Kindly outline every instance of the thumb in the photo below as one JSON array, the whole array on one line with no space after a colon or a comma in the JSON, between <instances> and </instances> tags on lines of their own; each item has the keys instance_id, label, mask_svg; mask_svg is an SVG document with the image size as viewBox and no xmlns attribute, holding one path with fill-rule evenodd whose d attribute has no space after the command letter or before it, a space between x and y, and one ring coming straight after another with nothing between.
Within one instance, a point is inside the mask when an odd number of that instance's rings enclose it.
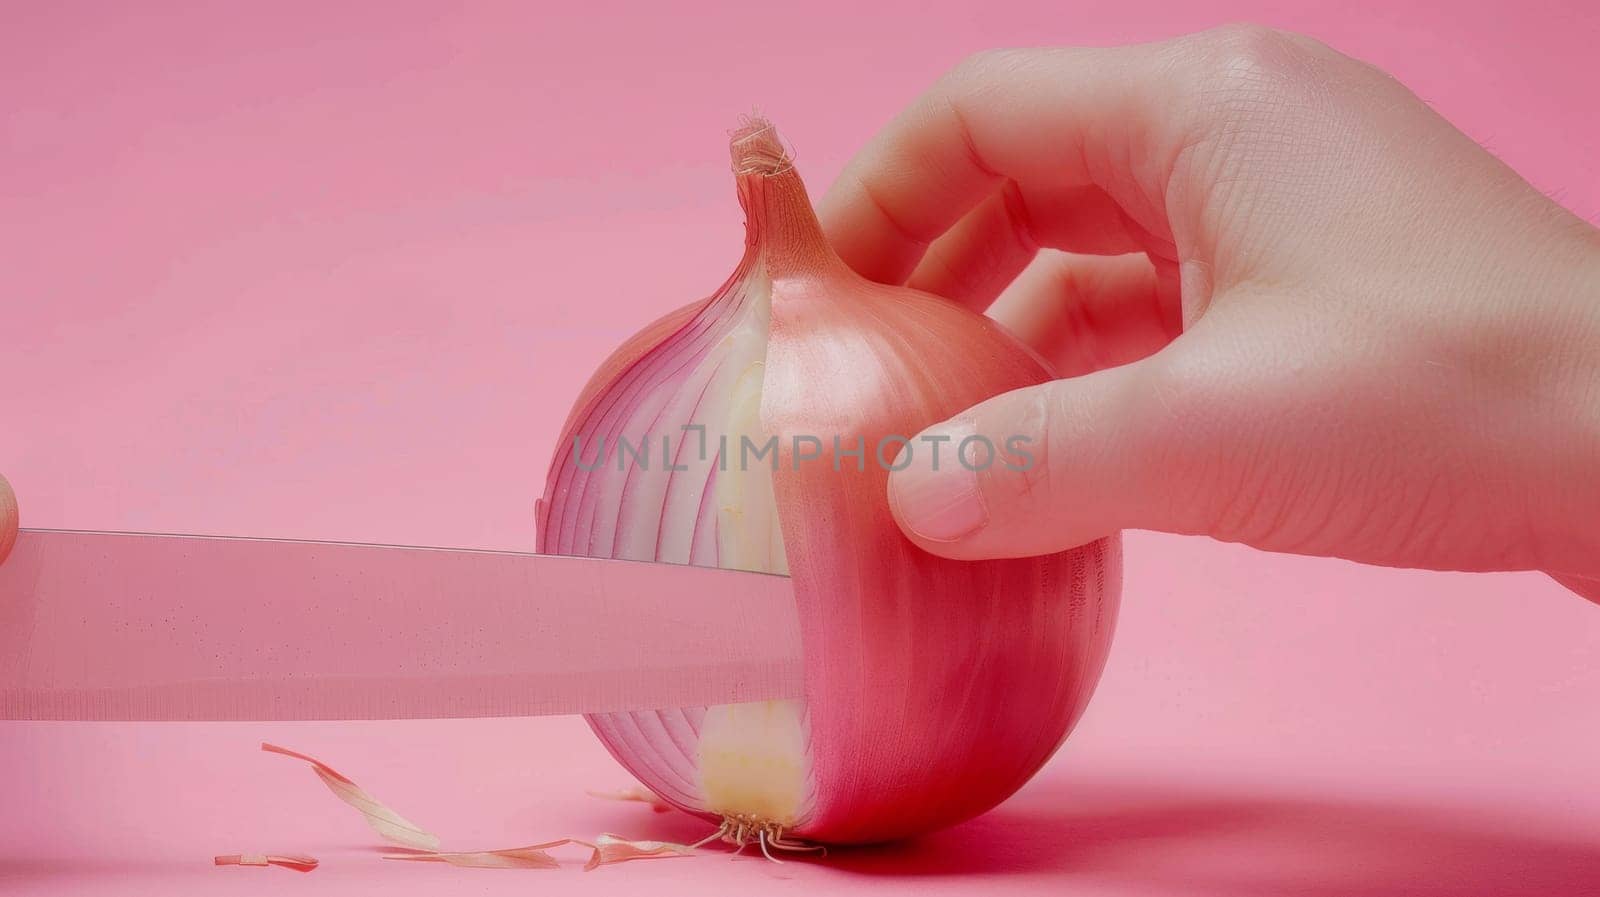
<instances>
[{"instance_id":1,"label":"thumb","mask_svg":"<svg viewBox=\"0 0 1600 897\"><path fill-rule=\"evenodd\" d=\"M1205 531L1191 496L1174 496L1182 423L1174 419L1171 377L1161 373L1160 354L1137 363L1004 393L924 431L908 445L910 460L897 459L888 487L891 509L910 539L934 554L961 559L1032 556L1076 547L1130 526L1181 532Z\"/></svg>"},{"instance_id":2,"label":"thumb","mask_svg":"<svg viewBox=\"0 0 1600 897\"><path fill-rule=\"evenodd\" d=\"M10 553L18 532L19 516L16 498L9 483L4 476L0 474L0 563L3 563Z\"/></svg>"}]
</instances>

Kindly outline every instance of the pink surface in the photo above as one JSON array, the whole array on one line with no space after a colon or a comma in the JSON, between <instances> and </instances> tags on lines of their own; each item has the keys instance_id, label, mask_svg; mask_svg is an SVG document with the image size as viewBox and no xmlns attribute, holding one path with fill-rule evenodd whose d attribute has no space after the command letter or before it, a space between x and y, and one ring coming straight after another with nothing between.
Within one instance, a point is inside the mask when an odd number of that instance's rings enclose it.
<instances>
[{"instance_id":1,"label":"pink surface","mask_svg":"<svg viewBox=\"0 0 1600 897\"><path fill-rule=\"evenodd\" d=\"M1590 113L1600 14L1592 4L1318 3L1279 13L1271 3L1131 3L987 4L925 13L918 4L733 5L721 11L506 5L448 14L369 5L97 11L87 6L11 4L0 18L0 384L0 467L17 487L25 524L524 548L532 543L532 503L563 414L590 370L625 335L663 311L713 290L743 246L722 132L755 103L783 126L815 191L876 125L964 52L997 44L1120 43L1246 18L1307 31L1388 68L1531 180L1592 221L1600 211L1600 120ZM1600 612L1536 575L1472 577L1364 569L1166 537L1130 536L1123 621L1100 694L1067 747L1035 783L991 815L915 845L832 856L825 865L666 859L595 871L487 872L379 861L367 829L299 765L260 754L256 742L272 739L326 759L455 847L505 847L565 835L692 836L691 819L587 799L582 789L621 784L621 773L576 718L471 722L164 725L0 724L0 891L11 893L508 893L623 890L707 895L784 888L842 893L1584 894L1600 891ZM210 865L213 854L312 853L324 862L314 873Z\"/></svg>"}]
</instances>

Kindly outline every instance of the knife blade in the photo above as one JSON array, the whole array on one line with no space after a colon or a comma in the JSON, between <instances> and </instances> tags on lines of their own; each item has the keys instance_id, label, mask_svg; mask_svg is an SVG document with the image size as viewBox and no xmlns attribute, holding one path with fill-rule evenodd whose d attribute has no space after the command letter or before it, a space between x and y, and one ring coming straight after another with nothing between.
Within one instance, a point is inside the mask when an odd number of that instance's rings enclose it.
<instances>
[{"instance_id":1,"label":"knife blade","mask_svg":"<svg viewBox=\"0 0 1600 897\"><path fill-rule=\"evenodd\" d=\"M790 580L782 576L692 566L505 552L228 537L24 529L0 572L0 719L147 720L283 720L483 717L608 712L697 706L796 697L802 692L799 624Z\"/></svg>"}]
</instances>

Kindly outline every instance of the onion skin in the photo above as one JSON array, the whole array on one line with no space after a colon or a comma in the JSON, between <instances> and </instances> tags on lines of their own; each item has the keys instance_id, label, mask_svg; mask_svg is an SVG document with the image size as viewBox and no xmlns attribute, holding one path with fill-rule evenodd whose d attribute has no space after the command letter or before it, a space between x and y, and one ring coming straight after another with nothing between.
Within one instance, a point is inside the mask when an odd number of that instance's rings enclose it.
<instances>
[{"instance_id":1,"label":"onion skin","mask_svg":"<svg viewBox=\"0 0 1600 897\"><path fill-rule=\"evenodd\" d=\"M0 475L0 563L4 562L11 552L18 534L19 526L19 516L17 500L9 482Z\"/></svg>"},{"instance_id":2,"label":"onion skin","mask_svg":"<svg viewBox=\"0 0 1600 897\"><path fill-rule=\"evenodd\" d=\"M1107 658L1120 590L1121 555L1118 537L1043 557L967 562L932 557L901 535L887 503L888 466L898 442L993 395L1054 379L1047 364L993 321L935 296L865 281L842 263L827 245L799 178L769 126L757 123L734 136L734 166L748 225L745 258L722 292L659 320L612 355L584 390L563 433L539 510L540 551L595 554L608 547L592 538L600 513L588 518L570 457L573 435L591 431L645 367L688 354L686 334L745 294L765 294L770 316L760 403L760 427L778 438L779 460L771 477L788 568L794 580L806 663L805 715L809 794L792 835L824 844L871 843L921 834L981 814L1019 789L1057 749L1084 710ZM693 782L694 750L705 708L589 718L617 759L671 804L714 820ZM797 437L818 437L821 455L796 457ZM834 436L843 451L865 445L865 460L835 455Z\"/></svg>"}]
</instances>

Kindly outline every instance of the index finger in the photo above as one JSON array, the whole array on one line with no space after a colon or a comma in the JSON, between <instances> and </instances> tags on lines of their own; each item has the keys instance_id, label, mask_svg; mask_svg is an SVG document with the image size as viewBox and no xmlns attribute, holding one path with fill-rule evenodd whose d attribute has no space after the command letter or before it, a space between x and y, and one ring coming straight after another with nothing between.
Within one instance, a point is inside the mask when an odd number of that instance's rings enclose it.
<instances>
[{"instance_id":1,"label":"index finger","mask_svg":"<svg viewBox=\"0 0 1600 897\"><path fill-rule=\"evenodd\" d=\"M1055 188L1088 184L1100 185L1120 201L1149 202L1158 210L1174 147L1181 143L1170 112L1177 98L1156 43L1125 47L987 51L967 59L902 112L853 159L823 199L818 212L838 254L860 274L878 282L903 283L931 243L1009 179L1021 185Z\"/></svg>"}]
</instances>

